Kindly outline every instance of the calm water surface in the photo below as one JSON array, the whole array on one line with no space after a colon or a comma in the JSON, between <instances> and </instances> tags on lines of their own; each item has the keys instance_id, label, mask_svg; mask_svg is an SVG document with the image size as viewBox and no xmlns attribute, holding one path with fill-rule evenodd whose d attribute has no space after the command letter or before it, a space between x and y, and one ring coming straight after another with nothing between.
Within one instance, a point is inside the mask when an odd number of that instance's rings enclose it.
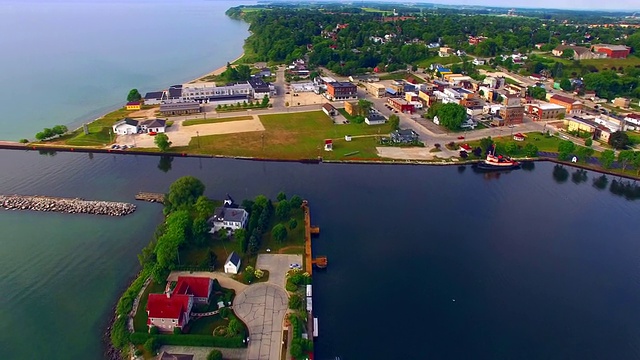
<instances>
[{"instance_id":1,"label":"calm water surface","mask_svg":"<svg viewBox=\"0 0 640 360\"><path fill-rule=\"evenodd\" d=\"M108 111L123 105L130 89L137 88L142 93L166 88L170 85L191 80L223 65L241 54L243 42L248 35L248 24L226 17L224 13L229 7L237 5L238 1L210 1L198 0L176 1L127 0L115 1L99 1L79 0L73 1L1 0L0 8L0 47L2 51L0 64L0 108L4 109L0 122L0 140L31 138L43 128L59 124L75 125L92 120Z\"/></svg>"},{"instance_id":2,"label":"calm water surface","mask_svg":"<svg viewBox=\"0 0 640 360\"><path fill-rule=\"evenodd\" d=\"M176 158L167 172L159 170L159 157L59 153L53 157L32 152L0 151L0 193L40 194L130 201L137 191L166 191L170 183L182 175L194 175L206 182L206 195L221 199L227 192L239 200L263 193L274 198L278 191L301 194L311 202L312 221L323 229L314 244L314 252L329 256L330 268L315 275L314 308L319 319L320 337L316 343L317 359L372 359L640 359L640 302L638 229L639 203L591 186L594 173L587 173L587 181L578 184L553 175L553 164L537 163L533 171L522 170L491 177L452 167L329 165ZM140 203L137 213L120 219L99 216L0 211L0 289L0 348L8 359L35 359L100 358L102 329L120 291L137 269L136 255L149 240L155 225L162 219L159 205Z\"/></svg>"}]
</instances>

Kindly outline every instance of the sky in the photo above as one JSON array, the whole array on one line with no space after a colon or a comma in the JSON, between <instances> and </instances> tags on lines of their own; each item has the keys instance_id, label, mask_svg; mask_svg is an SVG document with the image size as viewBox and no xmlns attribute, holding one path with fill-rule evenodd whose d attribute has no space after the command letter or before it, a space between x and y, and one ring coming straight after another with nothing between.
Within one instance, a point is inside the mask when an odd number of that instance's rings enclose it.
<instances>
[{"instance_id":1,"label":"sky","mask_svg":"<svg viewBox=\"0 0 640 360\"><path fill-rule=\"evenodd\" d=\"M631 11L638 10L640 15L640 0L611 0L607 1L599 0L508 0L383 0L379 2L412 3L428 3L452 5L468 5L479 6L502 7L542 8L559 9L588 10L618 10ZM358 3L358 0L353 1Z\"/></svg>"}]
</instances>

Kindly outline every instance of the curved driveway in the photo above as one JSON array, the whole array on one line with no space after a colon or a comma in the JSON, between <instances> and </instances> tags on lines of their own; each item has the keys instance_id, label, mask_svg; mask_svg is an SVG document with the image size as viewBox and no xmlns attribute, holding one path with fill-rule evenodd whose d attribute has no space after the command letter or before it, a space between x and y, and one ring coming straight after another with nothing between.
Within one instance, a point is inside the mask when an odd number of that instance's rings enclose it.
<instances>
[{"instance_id":1,"label":"curved driveway","mask_svg":"<svg viewBox=\"0 0 640 360\"><path fill-rule=\"evenodd\" d=\"M280 360L280 352L282 340L283 320L288 308L288 297L285 291L281 287L267 283L260 283L249 286L235 297L233 304L233 308L236 315L249 327L250 340L247 355L247 359L252 360Z\"/></svg>"}]
</instances>

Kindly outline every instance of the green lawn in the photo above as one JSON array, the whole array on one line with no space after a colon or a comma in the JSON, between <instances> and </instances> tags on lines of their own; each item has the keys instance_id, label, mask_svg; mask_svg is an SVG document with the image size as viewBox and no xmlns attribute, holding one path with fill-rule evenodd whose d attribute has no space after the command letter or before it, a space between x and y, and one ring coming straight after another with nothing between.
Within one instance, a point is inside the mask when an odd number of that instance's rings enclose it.
<instances>
[{"instance_id":1,"label":"green lawn","mask_svg":"<svg viewBox=\"0 0 640 360\"><path fill-rule=\"evenodd\" d=\"M189 329L187 333L197 335L213 335L213 331L216 327L221 326L228 326L229 321L222 318L218 315L203 317L199 319L189 322Z\"/></svg>"},{"instance_id":2,"label":"green lawn","mask_svg":"<svg viewBox=\"0 0 640 360\"><path fill-rule=\"evenodd\" d=\"M580 64L587 66L591 65L595 66L598 70L609 69L613 67L617 68L622 67L634 67L640 65L640 57L635 55L631 55L624 59L614 59L610 58L600 59L593 59L579 60ZM573 67L573 60L556 57L548 53L546 54L536 54L532 60L538 60L550 64L554 62L559 62L566 66Z\"/></svg>"},{"instance_id":3,"label":"green lawn","mask_svg":"<svg viewBox=\"0 0 640 360\"><path fill-rule=\"evenodd\" d=\"M628 136L631 142L635 145L640 144L640 132L636 131L626 131L626 133Z\"/></svg>"},{"instance_id":4,"label":"green lawn","mask_svg":"<svg viewBox=\"0 0 640 360\"><path fill-rule=\"evenodd\" d=\"M355 138L350 142L344 141L345 135L357 136L362 135L388 135L391 131L390 124L371 126L364 124L334 124L333 120L320 111L300 113L261 115L260 119L266 131L218 135L200 136L200 149L196 140L192 139L188 147L175 147L172 151L233 156L286 159L314 159L319 156L332 160L345 158L345 154L360 150L368 158L378 158L375 154L375 142L370 139ZM334 151L330 152L323 151L325 139L334 139Z\"/></svg>"},{"instance_id":5,"label":"green lawn","mask_svg":"<svg viewBox=\"0 0 640 360\"><path fill-rule=\"evenodd\" d=\"M149 293L162 293L165 289L166 283L157 284L152 280L144 291L140 299L134 320L134 330L137 332L147 332L148 327L147 324L147 318L146 307Z\"/></svg>"},{"instance_id":6,"label":"green lawn","mask_svg":"<svg viewBox=\"0 0 640 360\"><path fill-rule=\"evenodd\" d=\"M304 215L302 209L292 209L290 218L294 218L297 222L297 226L292 230L289 226L289 219L278 219L275 213L270 224L270 229L278 223L282 223L286 227L288 234L287 238L283 242L279 242L272 238L270 231L265 234L262 240L261 247L261 251L265 251L266 249L270 249L272 253L277 253L282 248L292 246L304 246L304 236L305 232ZM277 204L273 205L277 207Z\"/></svg>"},{"instance_id":7,"label":"green lawn","mask_svg":"<svg viewBox=\"0 0 640 360\"><path fill-rule=\"evenodd\" d=\"M64 144L75 146L102 146L110 144L115 139L115 135L109 133L112 125L126 117L134 111L128 111L122 108L107 114L88 125L89 134L85 135L82 129L77 130L72 133L71 136L65 138Z\"/></svg>"},{"instance_id":8,"label":"green lawn","mask_svg":"<svg viewBox=\"0 0 640 360\"><path fill-rule=\"evenodd\" d=\"M245 120L251 120L254 118L251 116L240 116L238 117L213 118L204 119L200 119L186 120L183 122L183 126L190 126L202 124L216 123L236 121Z\"/></svg>"},{"instance_id":9,"label":"green lawn","mask_svg":"<svg viewBox=\"0 0 640 360\"><path fill-rule=\"evenodd\" d=\"M533 144L537 147L539 151L550 152L557 152L559 143L563 140L561 138L554 136L548 137L540 133L533 132L531 133L527 133L527 138L523 141L516 143L522 148L529 143ZM514 142L512 136L504 136L502 137L496 137L492 138L496 144L496 153L505 153L505 145L510 142ZM466 142L461 141L456 144L466 143L473 148L480 146L480 140ZM514 157L525 156L520 150L513 155Z\"/></svg>"},{"instance_id":10,"label":"green lawn","mask_svg":"<svg viewBox=\"0 0 640 360\"><path fill-rule=\"evenodd\" d=\"M434 64L449 65L457 63L462 63L464 59L468 61L472 59L472 58L468 56L464 56L463 58L453 55L448 57L440 57L436 55L436 56L424 59L417 62L417 66L423 68L427 68L431 65Z\"/></svg>"}]
</instances>

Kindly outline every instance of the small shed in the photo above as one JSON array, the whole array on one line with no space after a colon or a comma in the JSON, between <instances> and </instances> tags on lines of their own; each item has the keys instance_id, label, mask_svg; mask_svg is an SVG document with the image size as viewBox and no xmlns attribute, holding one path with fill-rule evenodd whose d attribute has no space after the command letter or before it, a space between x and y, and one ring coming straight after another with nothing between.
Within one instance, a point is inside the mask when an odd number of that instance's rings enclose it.
<instances>
[{"instance_id":1,"label":"small shed","mask_svg":"<svg viewBox=\"0 0 640 360\"><path fill-rule=\"evenodd\" d=\"M327 139L325 140L324 149L326 151L332 151L333 149L333 141L331 139Z\"/></svg>"},{"instance_id":2,"label":"small shed","mask_svg":"<svg viewBox=\"0 0 640 360\"><path fill-rule=\"evenodd\" d=\"M241 258L235 251L230 254L226 260L224 265L224 269L225 273L232 274L238 274L241 264Z\"/></svg>"}]
</instances>

